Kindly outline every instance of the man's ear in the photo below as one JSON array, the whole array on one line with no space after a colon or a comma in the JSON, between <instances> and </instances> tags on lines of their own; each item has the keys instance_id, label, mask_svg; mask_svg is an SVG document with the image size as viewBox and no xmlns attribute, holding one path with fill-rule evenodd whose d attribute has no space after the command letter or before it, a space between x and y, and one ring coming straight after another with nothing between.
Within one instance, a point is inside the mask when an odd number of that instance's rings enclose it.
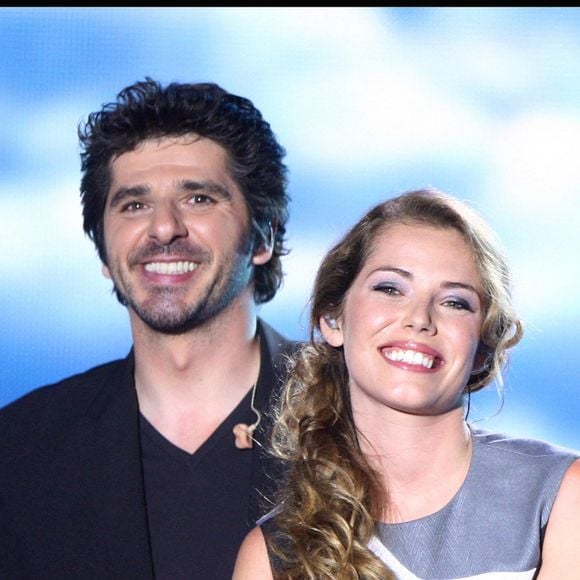
<instances>
[{"instance_id":1,"label":"man's ear","mask_svg":"<svg viewBox=\"0 0 580 580\"><path fill-rule=\"evenodd\" d=\"M327 314L320 317L319 323L322 334L327 343L334 347L338 347L342 346L344 342L340 319Z\"/></svg>"},{"instance_id":2,"label":"man's ear","mask_svg":"<svg viewBox=\"0 0 580 580\"><path fill-rule=\"evenodd\" d=\"M266 264L272 257L274 248L274 227L270 221L268 224L268 229L266 233L264 233L260 230L262 240L256 240L256 243L252 258L253 265L257 266Z\"/></svg>"},{"instance_id":3,"label":"man's ear","mask_svg":"<svg viewBox=\"0 0 580 580\"><path fill-rule=\"evenodd\" d=\"M262 244L253 252L252 260L253 266L258 266L266 264L272 258L273 252L273 246Z\"/></svg>"},{"instance_id":4,"label":"man's ear","mask_svg":"<svg viewBox=\"0 0 580 580\"><path fill-rule=\"evenodd\" d=\"M109 279L112 279L112 277L109 269L107 265L103 264L102 265L102 272L103 276Z\"/></svg>"}]
</instances>

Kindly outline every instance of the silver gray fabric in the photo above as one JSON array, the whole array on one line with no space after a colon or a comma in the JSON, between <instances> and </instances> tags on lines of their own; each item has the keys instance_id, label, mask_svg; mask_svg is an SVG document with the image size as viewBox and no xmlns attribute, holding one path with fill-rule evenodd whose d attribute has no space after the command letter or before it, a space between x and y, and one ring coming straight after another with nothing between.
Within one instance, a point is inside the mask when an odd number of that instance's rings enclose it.
<instances>
[{"instance_id":1,"label":"silver gray fabric","mask_svg":"<svg viewBox=\"0 0 580 580\"><path fill-rule=\"evenodd\" d=\"M517 438L473 428L473 457L466 480L452 501L436 514L414 521L398 524L379 524L378 533L379 543L375 541L374 552L380 552L387 563L395 563L400 578L419 578L427 580L445 580L471 578L486 574L488 578L532 578L539 565L543 536L554 501L565 471L580 453L551 445L543 441Z\"/></svg>"}]
</instances>

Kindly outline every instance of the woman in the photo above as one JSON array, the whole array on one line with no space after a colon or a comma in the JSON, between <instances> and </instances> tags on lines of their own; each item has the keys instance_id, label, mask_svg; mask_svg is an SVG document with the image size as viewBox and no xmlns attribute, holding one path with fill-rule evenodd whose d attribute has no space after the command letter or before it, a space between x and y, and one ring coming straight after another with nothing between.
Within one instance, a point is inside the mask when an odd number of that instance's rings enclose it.
<instances>
[{"instance_id":1,"label":"woman","mask_svg":"<svg viewBox=\"0 0 580 580\"><path fill-rule=\"evenodd\" d=\"M435 190L418 190L403 194L372 209L324 258L314 285L311 314L311 340L297 358L281 404L273 441L275 453L288 464L278 507L247 536L238 556L234 580L277 578L345 579L424 578L580 578L580 465L577 453L539 441L509 437L472 428L466 421L471 395L499 377L509 351L522 337L522 327L511 306L509 272L493 232L469 206Z\"/></svg>"}]
</instances>

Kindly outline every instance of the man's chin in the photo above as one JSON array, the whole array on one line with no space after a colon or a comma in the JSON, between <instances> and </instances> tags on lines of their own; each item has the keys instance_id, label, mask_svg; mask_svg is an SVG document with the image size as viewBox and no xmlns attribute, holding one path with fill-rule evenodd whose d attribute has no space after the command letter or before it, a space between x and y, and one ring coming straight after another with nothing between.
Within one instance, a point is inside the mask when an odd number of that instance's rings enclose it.
<instances>
[{"instance_id":1,"label":"man's chin","mask_svg":"<svg viewBox=\"0 0 580 580\"><path fill-rule=\"evenodd\" d=\"M179 335L187 332L197 325L195 318L186 317L158 317L160 316L151 317L137 313L138 316L142 322L152 330L159 333L171 335Z\"/></svg>"},{"instance_id":2,"label":"man's chin","mask_svg":"<svg viewBox=\"0 0 580 580\"><path fill-rule=\"evenodd\" d=\"M183 305L176 307L175 303L169 305L156 302L138 306L132 305L129 306L133 316L137 318L149 328L159 333L175 335L184 333L193 328L197 325L198 313L196 310L188 309Z\"/></svg>"}]
</instances>

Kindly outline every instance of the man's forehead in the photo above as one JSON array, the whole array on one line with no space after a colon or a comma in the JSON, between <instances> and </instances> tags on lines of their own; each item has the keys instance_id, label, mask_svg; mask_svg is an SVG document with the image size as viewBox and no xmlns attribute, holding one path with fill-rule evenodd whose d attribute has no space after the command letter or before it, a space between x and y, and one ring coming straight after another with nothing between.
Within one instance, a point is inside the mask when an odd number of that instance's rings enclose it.
<instances>
[{"instance_id":1,"label":"man's forehead","mask_svg":"<svg viewBox=\"0 0 580 580\"><path fill-rule=\"evenodd\" d=\"M179 179L189 179L193 181L220 183L228 189L240 188L232 175L227 153L223 147L212 140L203 138L187 136L187 138L167 138L143 141L135 148L125 152L110 160L109 167L112 185L131 185L125 181L144 181L161 179L170 180L175 175Z\"/></svg>"}]
</instances>

